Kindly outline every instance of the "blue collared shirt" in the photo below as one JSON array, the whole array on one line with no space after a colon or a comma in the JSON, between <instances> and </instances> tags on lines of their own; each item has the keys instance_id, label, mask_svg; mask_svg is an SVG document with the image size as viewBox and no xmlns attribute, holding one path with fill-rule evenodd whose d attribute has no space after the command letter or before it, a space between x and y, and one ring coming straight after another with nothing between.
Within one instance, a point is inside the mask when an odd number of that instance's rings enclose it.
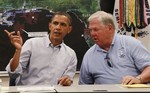
<instances>
[{"instance_id":1,"label":"blue collared shirt","mask_svg":"<svg viewBox=\"0 0 150 93\"><path fill-rule=\"evenodd\" d=\"M16 81L16 85L55 85L58 83L58 79L62 76L65 75L69 75L72 80L75 74L77 62L77 58L75 52L69 47L63 43L62 43L59 45L54 47L51 43L48 36L47 37L39 38L33 38L26 41L22 48L19 64L19 65L14 72L11 72L10 67L10 63L7 65L6 70L13 76L18 76Z\"/></svg>"},{"instance_id":2,"label":"blue collared shirt","mask_svg":"<svg viewBox=\"0 0 150 93\"><path fill-rule=\"evenodd\" d=\"M91 47L86 53L84 56L80 71L79 82L79 84L120 84L123 77L127 75L135 76L139 75L144 68L145 67L150 65L150 53L141 43L141 42L134 38L134 37L122 35L115 33L115 35L111 46L108 52L104 50L96 44ZM106 54L108 53L109 55L109 60L112 66L111 68L107 63L106 58Z\"/></svg>"}]
</instances>

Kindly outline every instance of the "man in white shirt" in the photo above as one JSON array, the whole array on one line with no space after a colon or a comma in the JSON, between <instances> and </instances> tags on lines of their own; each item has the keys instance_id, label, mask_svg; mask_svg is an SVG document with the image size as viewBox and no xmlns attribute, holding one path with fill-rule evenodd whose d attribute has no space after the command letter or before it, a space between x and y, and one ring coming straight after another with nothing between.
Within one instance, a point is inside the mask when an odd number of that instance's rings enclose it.
<instances>
[{"instance_id":1,"label":"man in white shirt","mask_svg":"<svg viewBox=\"0 0 150 93\"><path fill-rule=\"evenodd\" d=\"M7 65L6 70L10 73L11 77L13 77L17 78L16 81L16 85L55 85L59 84L65 86L69 86L72 84L76 69L77 62L77 58L75 52L69 47L65 44L63 43L63 39L67 34L71 32L72 28L71 23L71 18L67 13L57 12L55 13L54 13L49 24L50 34L46 37L37 38L33 38L28 40L23 44L22 38L19 31L18 31L16 36L14 32L8 32L6 29L5 31L10 39L11 43L15 46L16 50L14 55L9 64Z\"/></svg>"}]
</instances>

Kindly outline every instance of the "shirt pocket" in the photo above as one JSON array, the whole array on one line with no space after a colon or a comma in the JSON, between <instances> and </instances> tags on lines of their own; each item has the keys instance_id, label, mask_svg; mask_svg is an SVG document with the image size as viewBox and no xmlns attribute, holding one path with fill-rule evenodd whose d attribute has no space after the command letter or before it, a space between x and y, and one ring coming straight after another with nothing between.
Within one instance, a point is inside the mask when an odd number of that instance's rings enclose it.
<instances>
[{"instance_id":1,"label":"shirt pocket","mask_svg":"<svg viewBox=\"0 0 150 93\"><path fill-rule=\"evenodd\" d=\"M128 67L133 67L131 68L135 67L134 64L134 62L127 56L131 56L130 55L125 49L125 48L122 47L121 49L120 47L118 54L117 52L118 60L117 65L121 67L127 68Z\"/></svg>"}]
</instances>

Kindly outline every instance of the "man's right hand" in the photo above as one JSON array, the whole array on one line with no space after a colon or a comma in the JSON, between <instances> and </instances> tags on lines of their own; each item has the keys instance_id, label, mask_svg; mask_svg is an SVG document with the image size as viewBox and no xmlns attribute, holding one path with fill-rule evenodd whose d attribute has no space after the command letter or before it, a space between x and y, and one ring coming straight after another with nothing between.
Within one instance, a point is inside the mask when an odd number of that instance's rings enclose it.
<instances>
[{"instance_id":1,"label":"man's right hand","mask_svg":"<svg viewBox=\"0 0 150 93\"><path fill-rule=\"evenodd\" d=\"M19 59L22 47L23 41L19 31L18 31L16 35L15 32L16 31L10 32L6 30L4 30L7 34L9 38L11 43L13 44L16 49L15 53L10 64L10 67L11 71L16 71L14 70L18 67L19 63Z\"/></svg>"},{"instance_id":2,"label":"man's right hand","mask_svg":"<svg viewBox=\"0 0 150 93\"><path fill-rule=\"evenodd\" d=\"M17 35L16 36L15 31L11 32L10 32L6 30L4 30L7 34L9 38L11 43L13 44L16 49L21 50L23 42L22 38L20 34L20 31L17 31Z\"/></svg>"}]
</instances>

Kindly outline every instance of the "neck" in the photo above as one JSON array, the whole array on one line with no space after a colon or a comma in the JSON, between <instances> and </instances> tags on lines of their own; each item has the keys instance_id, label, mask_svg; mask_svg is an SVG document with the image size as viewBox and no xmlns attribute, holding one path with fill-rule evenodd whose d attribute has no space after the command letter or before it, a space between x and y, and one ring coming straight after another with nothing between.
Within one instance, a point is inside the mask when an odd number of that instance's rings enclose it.
<instances>
[{"instance_id":1,"label":"neck","mask_svg":"<svg viewBox=\"0 0 150 93\"><path fill-rule=\"evenodd\" d=\"M111 45L109 45L102 47L104 50L108 51L109 50Z\"/></svg>"},{"instance_id":2,"label":"neck","mask_svg":"<svg viewBox=\"0 0 150 93\"><path fill-rule=\"evenodd\" d=\"M112 44L113 38L114 37L110 37L110 38L106 40L108 41L105 41L105 44L104 42L102 46L101 46L104 50L108 51L110 48Z\"/></svg>"},{"instance_id":3,"label":"neck","mask_svg":"<svg viewBox=\"0 0 150 93\"><path fill-rule=\"evenodd\" d=\"M62 43L62 41L54 39L49 38L51 39L50 40L54 47L55 46L56 46Z\"/></svg>"},{"instance_id":4,"label":"neck","mask_svg":"<svg viewBox=\"0 0 150 93\"><path fill-rule=\"evenodd\" d=\"M53 45L56 46L62 43L63 42L52 42Z\"/></svg>"}]
</instances>

